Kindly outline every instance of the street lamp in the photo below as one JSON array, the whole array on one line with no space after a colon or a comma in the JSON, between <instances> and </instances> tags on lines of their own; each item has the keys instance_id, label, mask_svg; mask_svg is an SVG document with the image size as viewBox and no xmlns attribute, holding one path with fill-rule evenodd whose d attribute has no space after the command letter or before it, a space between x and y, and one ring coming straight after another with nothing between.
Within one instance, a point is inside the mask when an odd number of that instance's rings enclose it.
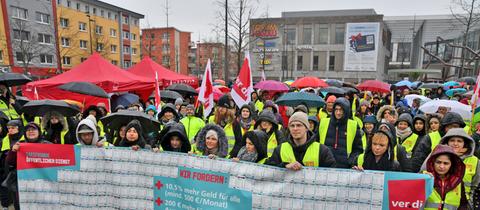
<instances>
[{"instance_id":1,"label":"street lamp","mask_svg":"<svg viewBox=\"0 0 480 210\"><path fill-rule=\"evenodd\" d=\"M88 22L88 26L90 41L89 40L90 44L90 53L93 54L93 48L92 39L93 41L92 37L91 24L89 23L93 21L94 23L95 21L96 20L92 20L90 15L87 11L86 13L86 17L87 16L89 21Z\"/></svg>"}]
</instances>

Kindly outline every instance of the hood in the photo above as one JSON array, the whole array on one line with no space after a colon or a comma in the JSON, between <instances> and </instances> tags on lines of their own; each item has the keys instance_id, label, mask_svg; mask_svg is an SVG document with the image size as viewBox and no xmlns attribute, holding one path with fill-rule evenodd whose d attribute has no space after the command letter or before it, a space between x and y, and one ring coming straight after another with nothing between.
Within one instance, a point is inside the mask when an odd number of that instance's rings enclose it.
<instances>
[{"instance_id":1,"label":"hood","mask_svg":"<svg viewBox=\"0 0 480 210\"><path fill-rule=\"evenodd\" d=\"M269 107L272 107L273 112L276 113L278 112L278 109L276 105L273 101L269 100L267 100L264 104L264 108L262 109L265 109Z\"/></svg>"},{"instance_id":2,"label":"hood","mask_svg":"<svg viewBox=\"0 0 480 210\"><path fill-rule=\"evenodd\" d=\"M90 117L88 117L84 119L80 121L81 122L77 125L76 132L75 131L76 135L77 142L81 144L81 145L85 145L85 143L81 140L79 132L79 128L83 125L85 125L89 127L89 128L93 130L93 137L91 145L96 145L97 141L98 143L99 138L95 122L92 120L95 120Z\"/></svg>"},{"instance_id":3,"label":"hood","mask_svg":"<svg viewBox=\"0 0 480 210\"><path fill-rule=\"evenodd\" d=\"M440 123L440 131L444 132L444 128L449 125L454 124L459 124L461 128L465 127L466 125L462 118L458 113L452 112L447 112L441 120Z\"/></svg>"},{"instance_id":4,"label":"hood","mask_svg":"<svg viewBox=\"0 0 480 210\"><path fill-rule=\"evenodd\" d=\"M163 106L160 113L159 113L157 118L161 121L161 119L167 110L168 111L169 111L173 113L174 115L174 120L177 121L178 121L179 117L178 113L174 105L170 103L167 103L167 104Z\"/></svg>"},{"instance_id":5,"label":"hood","mask_svg":"<svg viewBox=\"0 0 480 210\"><path fill-rule=\"evenodd\" d=\"M383 118L383 114L386 110L390 110L390 112L396 117L394 118L398 118L398 115L395 109L395 107L389 105L385 105L383 106L378 110L377 115L377 121L380 122L381 122L382 118Z\"/></svg>"},{"instance_id":6,"label":"hood","mask_svg":"<svg viewBox=\"0 0 480 210\"><path fill-rule=\"evenodd\" d=\"M260 130L256 130L252 131L248 131L245 135L244 134L243 141L246 142L246 138L249 138L252 142L255 147L256 150L258 155L257 158L256 162L257 162L267 157L267 146L266 142L268 141L268 135L264 132Z\"/></svg>"},{"instance_id":7,"label":"hood","mask_svg":"<svg viewBox=\"0 0 480 210\"><path fill-rule=\"evenodd\" d=\"M267 121L273 124L273 130L278 130L278 122L276 119L276 117L272 111L268 110L263 110L260 114L255 122L255 123L254 127L256 128L260 125L262 121Z\"/></svg>"},{"instance_id":8,"label":"hood","mask_svg":"<svg viewBox=\"0 0 480 210\"><path fill-rule=\"evenodd\" d=\"M376 127L375 131L380 130L380 129L382 126L386 126L388 129L393 139L397 139L396 133L396 129L395 126L389 123L379 123L377 129ZM395 146L396 145L396 141L392 142L394 143L393 145Z\"/></svg>"},{"instance_id":9,"label":"hood","mask_svg":"<svg viewBox=\"0 0 480 210\"><path fill-rule=\"evenodd\" d=\"M241 113L244 108L248 109L250 113L250 117L248 118L252 119L254 114L254 113L252 108L253 107L248 104L243 104L245 105L242 105L240 109L238 111L238 116L241 117Z\"/></svg>"},{"instance_id":10,"label":"hood","mask_svg":"<svg viewBox=\"0 0 480 210\"><path fill-rule=\"evenodd\" d=\"M363 121L364 125L365 123L369 123L374 124L374 127L378 122L375 116L373 115L368 115L364 117Z\"/></svg>"},{"instance_id":11,"label":"hood","mask_svg":"<svg viewBox=\"0 0 480 210\"><path fill-rule=\"evenodd\" d=\"M44 130L48 129L50 126L50 120L53 114L54 115L60 116L59 121L59 122L63 127L62 131L63 130L67 130L68 129L68 125L65 117L59 113L57 112L47 112L42 118L42 126Z\"/></svg>"},{"instance_id":12,"label":"hood","mask_svg":"<svg viewBox=\"0 0 480 210\"><path fill-rule=\"evenodd\" d=\"M398 125L398 123L402 121L407 122L410 128L414 127L413 126L413 122L411 114L407 113L402 113L398 118L397 122L396 120L396 125Z\"/></svg>"},{"instance_id":13,"label":"hood","mask_svg":"<svg viewBox=\"0 0 480 210\"><path fill-rule=\"evenodd\" d=\"M93 105L92 105L90 106L85 110L84 111L82 114L82 118L84 119L88 116L90 111L92 110L96 111L96 115L95 116L97 122L101 117L102 119L102 114L100 110L97 106Z\"/></svg>"},{"instance_id":14,"label":"hood","mask_svg":"<svg viewBox=\"0 0 480 210\"><path fill-rule=\"evenodd\" d=\"M460 158L464 159L466 157L473 156L475 149L475 143L472 137L471 137L465 132L463 128L452 128L443 136L440 142L440 144L448 145L448 141L450 138L451 137L460 137L464 139L464 147L468 148L467 149L466 153Z\"/></svg>"},{"instance_id":15,"label":"hood","mask_svg":"<svg viewBox=\"0 0 480 210\"><path fill-rule=\"evenodd\" d=\"M173 151L173 148L171 148L169 140L171 136L178 136L180 139L182 144L180 153L181 152L183 153L187 153L191 150L191 146L189 141L188 140L184 126L180 123L172 123L167 126L163 129L167 132L162 136L161 141L161 143L160 143L164 151Z\"/></svg>"},{"instance_id":16,"label":"hood","mask_svg":"<svg viewBox=\"0 0 480 210\"><path fill-rule=\"evenodd\" d=\"M350 103L346 98L342 97L339 98L338 97L333 106L335 108L338 104L344 110L344 114L342 118L338 121L345 121L350 117L352 116L351 110ZM336 120L335 116L334 118L334 113L332 113L332 115L331 119Z\"/></svg>"},{"instance_id":17,"label":"hood","mask_svg":"<svg viewBox=\"0 0 480 210\"><path fill-rule=\"evenodd\" d=\"M388 148L387 153L388 160L391 160L395 158L395 154L394 149L396 144L396 140L392 134L392 132L382 131L383 130L381 130L374 131L374 136L375 134L376 133L381 133L386 135L388 139L388 144L389 144ZM365 148L366 153L373 153L371 147L372 149L372 141L370 140L371 141L367 141L367 145L366 150Z\"/></svg>"},{"instance_id":18,"label":"hood","mask_svg":"<svg viewBox=\"0 0 480 210\"><path fill-rule=\"evenodd\" d=\"M447 192L454 189L457 185L461 183L465 172L465 165L461 159L456 155L451 147L446 145L439 144L435 148L430 156L427 160L426 165L427 171L434 175L434 187L438 192L442 192L441 187L440 189L441 183L440 185L441 180L435 172L434 169L434 162L436 158L440 155L446 154L450 157L452 164L449 172L447 173L451 176L448 176L445 182L445 188L446 188L445 192Z\"/></svg>"},{"instance_id":19,"label":"hood","mask_svg":"<svg viewBox=\"0 0 480 210\"><path fill-rule=\"evenodd\" d=\"M146 142L143 136L144 135L143 132L141 125L139 121L135 119L128 123L126 127L126 129L127 133L129 129L133 127L137 131L138 135L138 139L136 141L132 142L128 141L126 138L119 144L122 146L130 146L137 145L141 147L141 148L145 148L146 144Z\"/></svg>"},{"instance_id":20,"label":"hood","mask_svg":"<svg viewBox=\"0 0 480 210\"><path fill-rule=\"evenodd\" d=\"M150 105L146 108L145 113L148 113L148 111L153 110L156 115L157 112L156 107L154 105Z\"/></svg>"},{"instance_id":21,"label":"hood","mask_svg":"<svg viewBox=\"0 0 480 210\"><path fill-rule=\"evenodd\" d=\"M315 116L309 116L308 119L308 121L312 121L314 124L316 128L319 124L318 118Z\"/></svg>"},{"instance_id":22,"label":"hood","mask_svg":"<svg viewBox=\"0 0 480 210\"><path fill-rule=\"evenodd\" d=\"M413 119L413 124L412 128L415 134L416 133L418 135L422 135L422 136L426 134L427 128L428 127L427 118L424 114L417 114ZM423 122L424 123L424 127L422 131L418 132L416 131L414 127L415 123L418 119L419 120Z\"/></svg>"},{"instance_id":23,"label":"hood","mask_svg":"<svg viewBox=\"0 0 480 210\"><path fill-rule=\"evenodd\" d=\"M215 124L208 124L197 134L196 143L197 149L202 152L205 151L206 145L206 135L209 130L213 130L217 132L218 136L219 145L218 156L221 157L226 157L228 153L228 141L225 133L222 127L219 126Z\"/></svg>"}]
</instances>

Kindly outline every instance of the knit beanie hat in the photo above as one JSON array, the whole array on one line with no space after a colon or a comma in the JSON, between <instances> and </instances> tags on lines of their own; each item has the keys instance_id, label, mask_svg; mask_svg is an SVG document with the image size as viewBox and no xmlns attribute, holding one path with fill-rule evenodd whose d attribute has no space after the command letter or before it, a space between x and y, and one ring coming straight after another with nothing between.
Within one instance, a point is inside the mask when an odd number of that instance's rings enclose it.
<instances>
[{"instance_id":1,"label":"knit beanie hat","mask_svg":"<svg viewBox=\"0 0 480 210\"><path fill-rule=\"evenodd\" d=\"M183 99L179 98L178 97L175 101L175 105L182 105L183 101Z\"/></svg>"},{"instance_id":2,"label":"knit beanie hat","mask_svg":"<svg viewBox=\"0 0 480 210\"><path fill-rule=\"evenodd\" d=\"M297 121L302 123L307 129L309 128L308 115L306 113L302 112L295 112L289 119L288 125L289 123L289 125L293 122Z\"/></svg>"}]
</instances>

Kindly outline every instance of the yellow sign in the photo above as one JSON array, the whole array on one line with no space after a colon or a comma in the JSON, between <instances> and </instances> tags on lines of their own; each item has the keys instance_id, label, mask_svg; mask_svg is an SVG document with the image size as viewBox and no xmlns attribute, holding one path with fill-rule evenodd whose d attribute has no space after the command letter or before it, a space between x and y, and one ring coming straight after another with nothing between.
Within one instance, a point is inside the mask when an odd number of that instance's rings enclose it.
<instances>
[{"instance_id":1,"label":"yellow sign","mask_svg":"<svg viewBox=\"0 0 480 210\"><path fill-rule=\"evenodd\" d=\"M265 64L266 65L270 65L271 64L271 60L269 59L262 59L258 61L260 62L259 63L262 65Z\"/></svg>"}]
</instances>

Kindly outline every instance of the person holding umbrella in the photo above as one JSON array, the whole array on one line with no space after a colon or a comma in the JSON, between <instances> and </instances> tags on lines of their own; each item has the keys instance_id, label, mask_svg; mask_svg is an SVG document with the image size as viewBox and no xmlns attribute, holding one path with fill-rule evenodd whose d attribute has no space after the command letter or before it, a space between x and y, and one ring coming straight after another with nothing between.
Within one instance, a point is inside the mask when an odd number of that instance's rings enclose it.
<instances>
[{"instance_id":1,"label":"person holding umbrella","mask_svg":"<svg viewBox=\"0 0 480 210\"><path fill-rule=\"evenodd\" d=\"M73 124L73 122L67 122L67 118L59 113L54 111L50 111L43 116L42 119L43 137L44 135L45 139L55 144L72 144L79 143L71 137L71 132L68 131L73 130L75 129L70 129L69 125Z\"/></svg>"}]
</instances>

